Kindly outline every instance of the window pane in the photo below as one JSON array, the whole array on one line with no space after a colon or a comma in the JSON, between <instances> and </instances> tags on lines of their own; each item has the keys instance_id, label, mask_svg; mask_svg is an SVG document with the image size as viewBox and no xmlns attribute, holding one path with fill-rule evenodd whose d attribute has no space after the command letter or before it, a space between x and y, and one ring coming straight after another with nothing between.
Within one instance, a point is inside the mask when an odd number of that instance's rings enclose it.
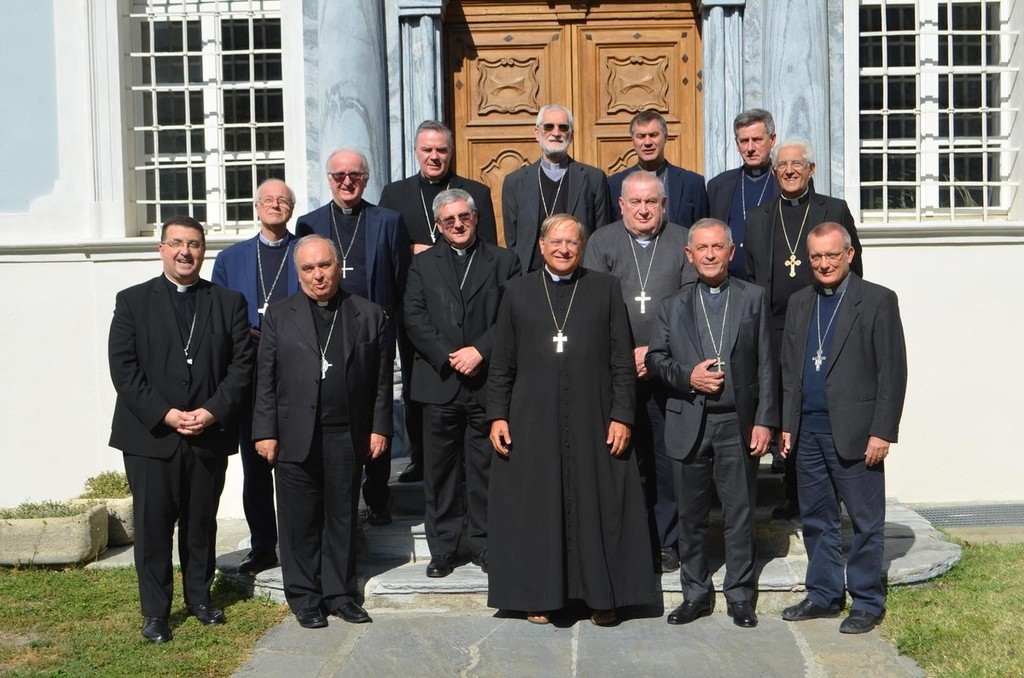
<instances>
[{"instance_id":1,"label":"window pane","mask_svg":"<svg viewBox=\"0 0 1024 678\"><path fill-rule=\"evenodd\" d=\"M283 96L281 90L257 90L255 93L255 120L258 122L279 122L283 121Z\"/></svg>"},{"instance_id":2,"label":"window pane","mask_svg":"<svg viewBox=\"0 0 1024 678\"><path fill-rule=\"evenodd\" d=\"M225 123L247 123L251 121L250 112L250 96L248 90L225 90L223 94L224 103L223 110Z\"/></svg>"},{"instance_id":3,"label":"window pane","mask_svg":"<svg viewBox=\"0 0 1024 678\"><path fill-rule=\"evenodd\" d=\"M229 153L249 152L252 150L251 137L251 132L249 127L226 127L224 130L224 143L225 151Z\"/></svg>"},{"instance_id":4,"label":"window pane","mask_svg":"<svg viewBox=\"0 0 1024 678\"><path fill-rule=\"evenodd\" d=\"M222 41L221 46L224 51L247 51L249 48L249 24L248 20L233 20L227 19L222 21Z\"/></svg>"},{"instance_id":5,"label":"window pane","mask_svg":"<svg viewBox=\"0 0 1024 678\"><path fill-rule=\"evenodd\" d=\"M264 49L281 50L281 45L280 20L277 19L253 20L254 45L254 49Z\"/></svg>"}]
</instances>

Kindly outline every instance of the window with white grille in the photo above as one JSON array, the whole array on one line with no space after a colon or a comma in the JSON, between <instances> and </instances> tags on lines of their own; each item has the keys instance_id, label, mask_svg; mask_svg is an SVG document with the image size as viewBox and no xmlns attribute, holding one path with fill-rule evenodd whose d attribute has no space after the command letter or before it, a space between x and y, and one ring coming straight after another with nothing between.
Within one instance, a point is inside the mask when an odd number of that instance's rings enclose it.
<instances>
[{"instance_id":1,"label":"window with white grille","mask_svg":"<svg viewBox=\"0 0 1024 678\"><path fill-rule=\"evenodd\" d=\"M865 221L894 220L987 221L1005 218L1018 188L1010 176L1019 151L1012 142L1013 124L1020 125L1014 89L1020 66L1012 61L1019 31L1011 28L1012 0L861 0L859 9L860 111L860 203Z\"/></svg>"},{"instance_id":2,"label":"window with white grille","mask_svg":"<svg viewBox=\"0 0 1024 678\"><path fill-rule=\"evenodd\" d=\"M150 232L171 215L188 214L208 225L212 232L250 227L254 218L252 203L257 184L268 177L284 178L284 132L280 3L255 0L133 0L129 18L131 35L128 116L131 127L129 143L139 233Z\"/></svg>"}]
</instances>

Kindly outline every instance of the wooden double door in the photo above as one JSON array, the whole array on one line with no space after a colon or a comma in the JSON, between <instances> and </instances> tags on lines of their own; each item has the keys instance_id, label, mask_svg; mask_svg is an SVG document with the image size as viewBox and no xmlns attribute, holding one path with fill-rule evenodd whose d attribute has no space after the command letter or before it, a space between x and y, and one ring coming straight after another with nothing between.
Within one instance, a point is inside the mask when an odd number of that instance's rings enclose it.
<instances>
[{"instance_id":1,"label":"wooden double door","mask_svg":"<svg viewBox=\"0 0 1024 678\"><path fill-rule=\"evenodd\" d=\"M666 157L675 164L698 171L703 161L702 135L701 48L696 11L692 2L518 2L451 0L444 24L447 110L455 137L455 165L458 172L489 185L500 221L501 188L505 175L538 159L541 153L533 135L536 116L543 104L563 104L574 113L575 130L571 154L576 159L614 173L635 163L635 154L629 139L628 122L636 112L651 109L666 117L669 131Z\"/></svg>"}]
</instances>

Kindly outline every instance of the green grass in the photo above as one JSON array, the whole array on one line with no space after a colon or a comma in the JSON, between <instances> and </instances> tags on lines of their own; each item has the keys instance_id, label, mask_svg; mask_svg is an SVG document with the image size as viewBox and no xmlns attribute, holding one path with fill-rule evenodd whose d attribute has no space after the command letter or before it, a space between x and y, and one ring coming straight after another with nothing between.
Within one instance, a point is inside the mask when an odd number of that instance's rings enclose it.
<instances>
[{"instance_id":1,"label":"green grass","mask_svg":"<svg viewBox=\"0 0 1024 678\"><path fill-rule=\"evenodd\" d=\"M228 581L218 579L213 592L213 603L224 608L229 622L221 627L203 627L195 618L186 616L181 601L180 573L175 573L175 602L170 619L173 641L157 646L140 637L141 622L135 568L101 570L26 568L0 571L0 676L226 676L232 674L249 656L260 636L286 616L287 608L264 599L248 599Z\"/></svg>"},{"instance_id":2,"label":"green grass","mask_svg":"<svg viewBox=\"0 0 1024 678\"><path fill-rule=\"evenodd\" d=\"M891 588L887 602L887 617L881 629L896 645L900 653L912 657L932 676L1024 676L1024 580L1024 544L980 544L963 544L963 558L951 571L936 580L920 586Z\"/></svg>"}]
</instances>

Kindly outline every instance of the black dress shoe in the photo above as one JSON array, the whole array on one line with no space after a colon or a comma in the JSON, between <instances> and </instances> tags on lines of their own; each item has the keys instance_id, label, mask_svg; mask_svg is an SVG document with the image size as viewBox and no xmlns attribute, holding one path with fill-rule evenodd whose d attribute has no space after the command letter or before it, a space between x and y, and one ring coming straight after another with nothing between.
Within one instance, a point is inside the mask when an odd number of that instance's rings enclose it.
<instances>
[{"instance_id":1,"label":"black dress shoe","mask_svg":"<svg viewBox=\"0 0 1024 678\"><path fill-rule=\"evenodd\" d=\"M163 643L168 642L173 638L166 617L144 617L144 623L141 633L144 638L154 643Z\"/></svg>"},{"instance_id":2,"label":"black dress shoe","mask_svg":"<svg viewBox=\"0 0 1024 678\"><path fill-rule=\"evenodd\" d=\"M441 554L432 557L426 568L426 576L432 578L441 578L450 575L454 570L451 555Z\"/></svg>"},{"instance_id":3,"label":"black dress shoe","mask_svg":"<svg viewBox=\"0 0 1024 678\"><path fill-rule=\"evenodd\" d=\"M380 509L367 508L364 513L364 518L367 524L374 526L382 526L392 524L392 517L388 508L384 507Z\"/></svg>"},{"instance_id":4,"label":"black dress shoe","mask_svg":"<svg viewBox=\"0 0 1024 678\"><path fill-rule=\"evenodd\" d=\"M472 563L480 568L485 574L488 573L488 551L485 549L472 557Z\"/></svg>"},{"instance_id":5,"label":"black dress shoe","mask_svg":"<svg viewBox=\"0 0 1024 678\"><path fill-rule=\"evenodd\" d=\"M345 622L357 624L371 622L372 620L368 613L359 604L350 601L342 604L340 607L332 611L333 614L339 617Z\"/></svg>"},{"instance_id":6,"label":"black dress shoe","mask_svg":"<svg viewBox=\"0 0 1024 678\"><path fill-rule=\"evenodd\" d=\"M328 626L327 620L322 612L319 608L309 608L301 610L295 615L298 622L301 627L309 629L315 629L324 628Z\"/></svg>"},{"instance_id":7,"label":"black dress shoe","mask_svg":"<svg viewBox=\"0 0 1024 678\"><path fill-rule=\"evenodd\" d=\"M249 552L238 565L238 572L241 574L252 576L262 571L275 567L278 563L278 559L275 550L271 549L254 550Z\"/></svg>"},{"instance_id":8,"label":"black dress shoe","mask_svg":"<svg viewBox=\"0 0 1024 678\"><path fill-rule=\"evenodd\" d=\"M885 614L884 609L880 615L873 615L863 610L852 610L847 618L840 624L840 632L846 634L859 634L869 632L881 623Z\"/></svg>"},{"instance_id":9,"label":"black dress shoe","mask_svg":"<svg viewBox=\"0 0 1024 678\"><path fill-rule=\"evenodd\" d=\"M662 548L660 553L661 573L669 573L677 571L680 566L680 561L677 549L669 547L667 548Z\"/></svg>"},{"instance_id":10,"label":"black dress shoe","mask_svg":"<svg viewBox=\"0 0 1024 678\"><path fill-rule=\"evenodd\" d=\"M772 511L772 518L783 520L791 520L800 517L799 503L791 500L786 500Z\"/></svg>"},{"instance_id":11,"label":"black dress shoe","mask_svg":"<svg viewBox=\"0 0 1024 678\"><path fill-rule=\"evenodd\" d=\"M408 483L423 481L423 470L421 465L411 461L399 475L397 479L399 483Z\"/></svg>"},{"instance_id":12,"label":"black dress shoe","mask_svg":"<svg viewBox=\"0 0 1024 678\"><path fill-rule=\"evenodd\" d=\"M757 626L758 620L753 604L747 601L732 602L727 604L727 612L729 616L733 618L733 623L737 626L744 628L752 628Z\"/></svg>"},{"instance_id":13,"label":"black dress shoe","mask_svg":"<svg viewBox=\"0 0 1024 678\"><path fill-rule=\"evenodd\" d=\"M196 617L203 625L210 626L221 625L226 622L226 618L222 610L208 603L204 604L189 605L187 609L189 613Z\"/></svg>"},{"instance_id":14,"label":"black dress shoe","mask_svg":"<svg viewBox=\"0 0 1024 678\"><path fill-rule=\"evenodd\" d=\"M840 615L840 605L831 605L827 607L823 607L815 603L808 599L805 599L798 604L785 608L782 613L782 618L787 621L801 621L819 618L834 618Z\"/></svg>"},{"instance_id":15,"label":"black dress shoe","mask_svg":"<svg viewBox=\"0 0 1024 678\"><path fill-rule=\"evenodd\" d=\"M669 614L667 618L667 623L675 625L688 624L702 617L711 615L714 607L714 602L712 598L704 601L685 601Z\"/></svg>"}]
</instances>

